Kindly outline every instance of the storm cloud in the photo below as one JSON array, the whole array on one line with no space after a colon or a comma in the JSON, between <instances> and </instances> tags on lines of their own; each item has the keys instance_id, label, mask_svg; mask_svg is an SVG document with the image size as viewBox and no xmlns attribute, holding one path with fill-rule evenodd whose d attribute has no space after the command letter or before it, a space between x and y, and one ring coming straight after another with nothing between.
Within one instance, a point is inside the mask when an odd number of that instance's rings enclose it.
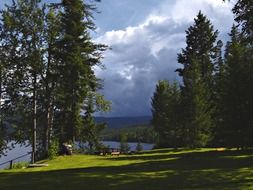
<instances>
[{"instance_id":1,"label":"storm cloud","mask_svg":"<svg viewBox=\"0 0 253 190\"><path fill-rule=\"evenodd\" d=\"M104 88L102 92L108 100L112 101L112 110L109 115L112 116L126 116L151 115L151 98L154 91L157 81L165 79L171 81L180 80L174 70L180 66L177 62L177 53L179 53L181 48L185 48L185 31L192 23L194 18L200 10L207 15L214 25L215 29L219 29L220 33L219 38L225 41L233 21L233 16L231 11L232 3L222 3L222 1L212 0L194 0L190 1L186 0L171 1L167 0L156 6L146 17L142 22L133 26L129 26L118 30L112 30L105 32L95 39L97 42L106 44L110 46L111 50L107 51L103 62L107 70L96 69L97 75L104 80Z\"/></svg>"}]
</instances>

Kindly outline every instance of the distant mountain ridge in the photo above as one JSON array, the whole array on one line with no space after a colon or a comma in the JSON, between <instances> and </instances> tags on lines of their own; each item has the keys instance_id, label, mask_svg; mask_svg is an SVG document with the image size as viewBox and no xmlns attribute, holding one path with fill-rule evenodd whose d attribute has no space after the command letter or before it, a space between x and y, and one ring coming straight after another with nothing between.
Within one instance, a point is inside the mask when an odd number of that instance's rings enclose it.
<instances>
[{"instance_id":1,"label":"distant mountain ridge","mask_svg":"<svg viewBox=\"0 0 253 190\"><path fill-rule=\"evenodd\" d=\"M98 123L107 123L107 127L110 128L121 128L128 127L136 125L149 125L151 124L152 116L141 116L137 117L96 117L94 118L97 124Z\"/></svg>"}]
</instances>

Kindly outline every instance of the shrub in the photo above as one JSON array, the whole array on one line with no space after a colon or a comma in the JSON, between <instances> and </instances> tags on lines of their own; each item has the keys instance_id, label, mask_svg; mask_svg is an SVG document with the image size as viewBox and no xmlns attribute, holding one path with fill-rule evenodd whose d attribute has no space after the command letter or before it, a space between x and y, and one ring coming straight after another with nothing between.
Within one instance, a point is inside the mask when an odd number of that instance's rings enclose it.
<instances>
[{"instance_id":1,"label":"shrub","mask_svg":"<svg viewBox=\"0 0 253 190\"><path fill-rule=\"evenodd\" d=\"M28 162L16 162L18 163L14 163L12 166L12 169L20 169L27 168L29 164Z\"/></svg>"},{"instance_id":2,"label":"shrub","mask_svg":"<svg viewBox=\"0 0 253 190\"><path fill-rule=\"evenodd\" d=\"M138 144L136 146L136 151L139 152L143 150L143 147L141 143L139 141Z\"/></svg>"},{"instance_id":3,"label":"shrub","mask_svg":"<svg viewBox=\"0 0 253 190\"><path fill-rule=\"evenodd\" d=\"M127 142L128 139L127 134L122 134L120 138L120 152L123 153L128 153L130 149L130 147L128 143Z\"/></svg>"},{"instance_id":4,"label":"shrub","mask_svg":"<svg viewBox=\"0 0 253 190\"><path fill-rule=\"evenodd\" d=\"M48 154L48 158L51 159L56 158L54 157L58 156L59 150L59 143L58 139L53 139L51 144L49 148Z\"/></svg>"}]
</instances>

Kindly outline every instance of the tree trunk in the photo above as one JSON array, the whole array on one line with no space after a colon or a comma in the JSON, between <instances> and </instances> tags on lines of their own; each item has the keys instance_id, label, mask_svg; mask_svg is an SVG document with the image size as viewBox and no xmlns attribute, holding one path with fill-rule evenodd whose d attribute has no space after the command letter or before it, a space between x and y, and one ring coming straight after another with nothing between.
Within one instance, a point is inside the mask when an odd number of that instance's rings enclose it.
<instances>
[{"instance_id":1,"label":"tree trunk","mask_svg":"<svg viewBox=\"0 0 253 190\"><path fill-rule=\"evenodd\" d=\"M0 71L0 121L1 119L0 124L1 129L0 130L4 130L3 127L3 119L2 104L2 71Z\"/></svg>"},{"instance_id":2,"label":"tree trunk","mask_svg":"<svg viewBox=\"0 0 253 190\"><path fill-rule=\"evenodd\" d=\"M53 102L51 99L50 103L49 114L49 125L48 138L49 136L48 141L48 147L50 147L52 140L53 133L52 135L53 131L53 113L54 115L53 108Z\"/></svg>"},{"instance_id":3,"label":"tree trunk","mask_svg":"<svg viewBox=\"0 0 253 190\"><path fill-rule=\"evenodd\" d=\"M3 94L2 89L2 72L0 69L0 138L3 138L1 139L0 140L0 153L1 151L4 147L5 145L4 130L3 117L2 102L2 92Z\"/></svg>"},{"instance_id":4,"label":"tree trunk","mask_svg":"<svg viewBox=\"0 0 253 190\"><path fill-rule=\"evenodd\" d=\"M46 110L47 110L46 117L47 120L44 134L45 135L44 138L44 150L47 155L49 148L49 142L48 144L49 140L49 133L50 117L50 110L49 105L48 103Z\"/></svg>"},{"instance_id":5,"label":"tree trunk","mask_svg":"<svg viewBox=\"0 0 253 190\"><path fill-rule=\"evenodd\" d=\"M33 79L33 133L32 150L32 158L31 162L34 163L35 163L36 157L35 159L36 155L36 139L37 117L37 76L38 75L34 74Z\"/></svg>"},{"instance_id":6,"label":"tree trunk","mask_svg":"<svg viewBox=\"0 0 253 190\"><path fill-rule=\"evenodd\" d=\"M47 123L45 133L45 150L48 154L48 151L50 147L52 139L52 135L53 123L53 103L52 98L49 98L49 100L47 108Z\"/></svg>"}]
</instances>

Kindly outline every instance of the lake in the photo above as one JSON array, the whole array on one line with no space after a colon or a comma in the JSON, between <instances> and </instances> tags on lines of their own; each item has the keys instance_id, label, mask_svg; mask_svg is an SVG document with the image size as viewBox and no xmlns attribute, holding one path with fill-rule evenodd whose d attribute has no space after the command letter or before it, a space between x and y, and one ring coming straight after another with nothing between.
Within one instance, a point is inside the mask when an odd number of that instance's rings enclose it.
<instances>
[{"instance_id":1,"label":"lake","mask_svg":"<svg viewBox=\"0 0 253 190\"><path fill-rule=\"evenodd\" d=\"M30 145L24 145L16 144L13 149L9 150L10 151L5 151L6 156L2 155L1 154L0 160L0 164L8 161L12 159L14 159L20 156L27 154L29 151L30 153L32 149ZM31 156L29 155L26 156L21 158L14 161L14 163L19 162L27 161L31 160ZM0 169L2 169L8 167L9 167L9 163L2 165L0 165ZM12 142L11 142L7 145L10 146Z\"/></svg>"},{"instance_id":2,"label":"lake","mask_svg":"<svg viewBox=\"0 0 253 190\"><path fill-rule=\"evenodd\" d=\"M1 156L0 159L0 164L6 162L10 160L26 154L32 150L31 146L27 145L20 146L22 145L18 144L13 148L13 149L6 152L6 155L8 156ZM108 146L111 148L119 148L120 144L119 142L111 141L102 141L104 145ZM14 163L19 162L26 162L31 160L30 155L28 155L26 156L21 158L14 161ZM145 143L141 143L143 148L143 150L150 150L152 149L154 145L152 144ZM129 142L130 150L132 151L136 150L137 143L133 142ZM0 170L1 169L9 167L9 163L7 163L5 164L0 166Z\"/></svg>"},{"instance_id":3,"label":"lake","mask_svg":"<svg viewBox=\"0 0 253 190\"><path fill-rule=\"evenodd\" d=\"M120 142L110 141L103 141L103 144L110 147L111 148L119 148L120 146ZM145 143L141 143L143 148L143 150L151 150L154 146L154 144ZM130 151L134 151L136 150L137 142L130 142L128 143L130 147Z\"/></svg>"}]
</instances>

